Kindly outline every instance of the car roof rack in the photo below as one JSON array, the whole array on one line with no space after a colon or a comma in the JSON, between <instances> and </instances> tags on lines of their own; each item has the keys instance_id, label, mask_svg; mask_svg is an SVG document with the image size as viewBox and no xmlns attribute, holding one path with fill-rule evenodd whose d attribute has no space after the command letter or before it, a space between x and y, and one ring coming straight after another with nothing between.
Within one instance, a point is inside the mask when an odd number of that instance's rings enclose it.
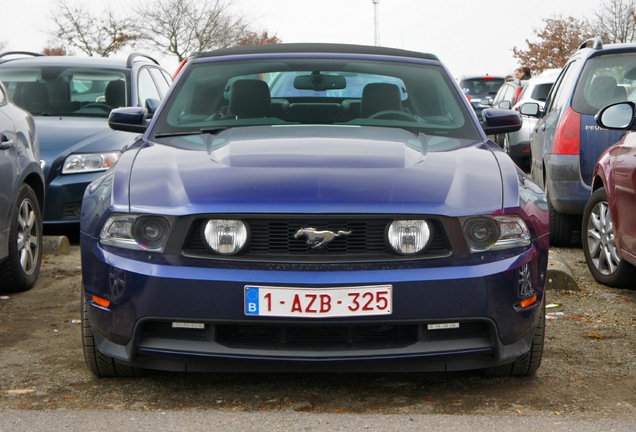
<instances>
[{"instance_id":1,"label":"car roof rack","mask_svg":"<svg viewBox=\"0 0 636 432\"><path fill-rule=\"evenodd\" d=\"M144 58L151 61L151 62L156 64L159 65L159 63L157 60L150 56L142 53L134 52L129 55L127 59L126 65L129 69L133 64L139 57Z\"/></svg>"},{"instance_id":2,"label":"car roof rack","mask_svg":"<svg viewBox=\"0 0 636 432\"><path fill-rule=\"evenodd\" d=\"M579 49L590 48L594 49L595 50L599 50L603 48L602 38L598 37L594 37L586 40L580 45Z\"/></svg>"}]
</instances>

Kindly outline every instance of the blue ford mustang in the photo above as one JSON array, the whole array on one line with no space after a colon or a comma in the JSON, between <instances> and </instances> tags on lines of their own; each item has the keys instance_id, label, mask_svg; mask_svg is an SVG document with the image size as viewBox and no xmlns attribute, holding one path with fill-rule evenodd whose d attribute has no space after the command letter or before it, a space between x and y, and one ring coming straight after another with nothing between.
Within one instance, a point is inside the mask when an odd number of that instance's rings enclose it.
<instances>
[{"instance_id":1,"label":"blue ford mustang","mask_svg":"<svg viewBox=\"0 0 636 432\"><path fill-rule=\"evenodd\" d=\"M111 128L143 133L110 170L87 188L82 205L81 242L83 277L83 347L88 368L98 376L130 376L146 369L189 371L434 371L482 369L498 375L532 375L540 365L544 340L544 289L548 252L548 216L545 196L486 135L519 130L520 118L515 111L486 110L481 124L446 67L433 55L386 48L345 45L283 44L222 50L195 55L182 70L162 105L149 123L142 108L121 108L110 113Z\"/></svg>"}]
</instances>

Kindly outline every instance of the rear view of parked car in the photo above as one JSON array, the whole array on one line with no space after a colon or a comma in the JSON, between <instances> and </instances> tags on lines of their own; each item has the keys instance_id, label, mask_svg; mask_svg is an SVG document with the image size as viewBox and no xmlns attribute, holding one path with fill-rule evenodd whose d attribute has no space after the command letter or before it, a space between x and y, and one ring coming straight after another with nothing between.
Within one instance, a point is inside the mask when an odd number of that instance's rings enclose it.
<instances>
[{"instance_id":1,"label":"rear view of parked car","mask_svg":"<svg viewBox=\"0 0 636 432\"><path fill-rule=\"evenodd\" d=\"M511 110L485 109L481 123L445 66L435 55L380 47L319 44L282 44L228 49L192 55L181 71L170 93L149 124L141 108L121 108L111 112L110 127L144 132L110 171L87 187L83 202L81 223L83 348L87 365L97 376L127 376L147 368L182 371L279 371L396 372L483 369L494 375L532 376L540 366L544 346L545 287L548 252L548 217L544 194L486 134L515 131L522 124L519 114Z\"/></svg>"},{"instance_id":2,"label":"rear view of parked car","mask_svg":"<svg viewBox=\"0 0 636 432\"><path fill-rule=\"evenodd\" d=\"M494 75L470 75L462 76L459 80L459 85L479 118L483 110L490 107L493 99L505 81L505 77L501 76L495 76Z\"/></svg>"},{"instance_id":3,"label":"rear view of parked car","mask_svg":"<svg viewBox=\"0 0 636 432\"><path fill-rule=\"evenodd\" d=\"M30 289L38 278L42 257L42 222L41 209L43 204L45 191L43 174L40 166L38 141L32 117L12 103L4 86L0 84L0 292L18 292Z\"/></svg>"},{"instance_id":4,"label":"rear view of parked car","mask_svg":"<svg viewBox=\"0 0 636 432\"><path fill-rule=\"evenodd\" d=\"M636 85L636 44L625 44L603 45L599 38L585 42L566 64L547 98L544 111L539 112L537 123L531 135L531 176L546 192L550 210L550 239L553 246L565 246L570 244L574 231L578 230L585 205L590 196L594 166L599 157L609 146L618 141L625 132L600 128L593 118L601 108L610 103L634 98L634 89ZM525 107L532 103L525 103L521 111L528 114Z\"/></svg>"},{"instance_id":5,"label":"rear view of parked car","mask_svg":"<svg viewBox=\"0 0 636 432\"><path fill-rule=\"evenodd\" d=\"M538 104L540 109L543 109L546 98L560 70L551 69L543 72L539 75L521 83L515 80L506 82L500 89L493 101L493 106L505 109L514 109L520 112L520 107L527 102L534 102ZM530 173L530 136L536 125L537 117L522 115L523 125L519 131L496 135L494 139L510 156L524 172Z\"/></svg>"},{"instance_id":6,"label":"rear view of parked car","mask_svg":"<svg viewBox=\"0 0 636 432\"><path fill-rule=\"evenodd\" d=\"M587 264L594 278L599 282L612 287L636 288L636 135L632 131L636 130L636 110L633 102L626 102L610 106L601 111L597 118L599 126L608 129L629 131L622 140L605 151L596 165L592 181L592 195L585 207L582 228L582 237L583 249Z\"/></svg>"},{"instance_id":7,"label":"rear view of parked car","mask_svg":"<svg viewBox=\"0 0 636 432\"><path fill-rule=\"evenodd\" d=\"M171 76L160 67L156 61L144 55L133 53L126 59L111 59L91 57L51 56L10 52L0 55L0 80L5 84L15 103L33 115L38 132L47 187L47 191L43 214L45 229L52 233L63 233L78 237L81 200L86 186L98 177L118 160L124 147L134 141L135 134L110 130L107 124L107 116L113 108L129 106L149 106L151 113L167 91L171 82Z\"/></svg>"}]
</instances>

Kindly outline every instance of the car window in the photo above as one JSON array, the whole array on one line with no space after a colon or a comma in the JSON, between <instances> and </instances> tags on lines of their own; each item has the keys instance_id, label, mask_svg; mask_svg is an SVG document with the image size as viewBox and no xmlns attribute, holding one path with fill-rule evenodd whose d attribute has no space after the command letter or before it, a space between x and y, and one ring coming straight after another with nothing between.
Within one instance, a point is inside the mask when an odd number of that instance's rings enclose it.
<instances>
[{"instance_id":1,"label":"car window","mask_svg":"<svg viewBox=\"0 0 636 432\"><path fill-rule=\"evenodd\" d=\"M150 98L155 99L161 99L161 96L157 87L151 75L149 68L144 67L139 70L138 77L138 104L142 106L145 105L145 101Z\"/></svg>"},{"instance_id":2,"label":"car window","mask_svg":"<svg viewBox=\"0 0 636 432\"><path fill-rule=\"evenodd\" d=\"M154 68L148 68L152 76L160 94L160 98L163 98L167 92L169 88L171 83L171 79L169 75L160 69L152 67Z\"/></svg>"},{"instance_id":3,"label":"car window","mask_svg":"<svg viewBox=\"0 0 636 432\"><path fill-rule=\"evenodd\" d=\"M604 55L591 58L587 61L576 88L573 100L573 109L578 112L591 115L596 114L600 108L613 102L626 101L629 95L636 100L633 89L636 85L636 57L631 53L621 54Z\"/></svg>"},{"instance_id":4,"label":"car window","mask_svg":"<svg viewBox=\"0 0 636 432\"><path fill-rule=\"evenodd\" d=\"M568 103L570 95L570 90L574 84L571 82L577 78L576 67L580 59L575 59L569 63L564 67L562 72L557 79L546 100L545 109L546 113L561 109L564 105Z\"/></svg>"},{"instance_id":5,"label":"car window","mask_svg":"<svg viewBox=\"0 0 636 432\"><path fill-rule=\"evenodd\" d=\"M122 82L125 88L125 76L123 72L106 69L61 68L57 66L52 67L12 68L7 68L0 70L0 78L8 88L15 103L33 114L89 116L96 116L107 117L111 108L120 105L108 105L107 96L107 89L111 82Z\"/></svg>"},{"instance_id":6,"label":"car window","mask_svg":"<svg viewBox=\"0 0 636 432\"><path fill-rule=\"evenodd\" d=\"M159 118L154 133L159 135L204 128L249 126L256 125L317 124L364 125L407 128L429 134L449 137L478 139L478 132L470 118L462 97L439 64L387 64L377 61L341 61L320 59L287 59L279 61L213 63L208 61L196 62L185 70Z\"/></svg>"},{"instance_id":7,"label":"car window","mask_svg":"<svg viewBox=\"0 0 636 432\"><path fill-rule=\"evenodd\" d=\"M547 96L553 84L551 83L541 83L533 86L532 91L530 97L533 99L544 102L547 98Z\"/></svg>"},{"instance_id":8,"label":"car window","mask_svg":"<svg viewBox=\"0 0 636 432\"><path fill-rule=\"evenodd\" d=\"M290 97L309 96L332 97L340 97L361 98L364 87L370 83L388 83L396 85L400 91L400 96L401 100L405 100L408 96L406 92L405 86L401 79L396 78L384 75L366 74L342 74L337 71L321 71L322 74L329 76L344 76L345 82L345 87L341 89L326 90L322 92L309 89L299 89L294 86L295 79L299 76L306 76L311 75L312 71L300 71L289 73L279 73L269 78L268 82L272 97Z\"/></svg>"}]
</instances>

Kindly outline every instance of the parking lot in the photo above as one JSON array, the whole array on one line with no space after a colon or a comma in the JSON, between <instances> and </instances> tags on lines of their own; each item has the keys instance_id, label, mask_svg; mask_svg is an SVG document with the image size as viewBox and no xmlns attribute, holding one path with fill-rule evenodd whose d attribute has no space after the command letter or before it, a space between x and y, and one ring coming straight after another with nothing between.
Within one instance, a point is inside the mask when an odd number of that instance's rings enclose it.
<instances>
[{"instance_id":1,"label":"parking lot","mask_svg":"<svg viewBox=\"0 0 636 432\"><path fill-rule=\"evenodd\" d=\"M492 378L473 373L423 374L341 374L325 375L303 374L196 374L154 373L138 379L100 379L93 376L84 365L80 336L80 308L79 296L81 284L79 246L72 246L69 255L45 255L40 279L31 291L1 297L0 309L0 409L44 410L49 409L147 411L175 410L290 411L322 413L527 415L566 416L636 420L636 291L609 288L596 284L589 274L580 248L553 249L552 253L569 267L578 287L574 289L555 279L548 287L548 314L546 347L542 365L534 378Z\"/></svg>"}]
</instances>

